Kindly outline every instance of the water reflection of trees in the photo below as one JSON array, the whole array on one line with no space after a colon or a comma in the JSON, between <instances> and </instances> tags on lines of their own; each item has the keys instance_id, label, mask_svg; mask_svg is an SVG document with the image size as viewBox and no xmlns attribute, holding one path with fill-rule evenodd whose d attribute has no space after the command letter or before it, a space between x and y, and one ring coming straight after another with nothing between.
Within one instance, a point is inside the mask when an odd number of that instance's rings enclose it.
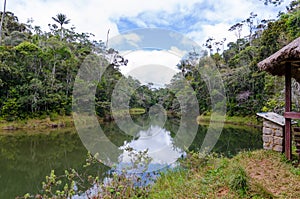
<instances>
[{"instance_id":1,"label":"water reflection of trees","mask_svg":"<svg viewBox=\"0 0 300 199\"><path fill-rule=\"evenodd\" d=\"M63 174L65 169L73 168L79 171L85 162L87 151L83 145L77 133L73 130L66 130L63 132L58 131L39 134L16 133L12 135L4 135L0 136L0 185L1 189L0 198L12 198L18 195L22 195L27 192L37 192L41 187L41 183L46 175L48 175L53 168L56 174ZM121 131L114 122L101 124L104 134L101 136L91 129L86 130L87 139L90 139L92 144L94 143L96 148L100 145L102 155L106 155L117 164L119 156L124 152L119 147L120 147L134 139L138 139L138 130L142 129L147 130L152 125L159 126L169 132L172 139L172 144L174 148L186 149L185 147L195 151L199 150L207 133L208 125L200 125L194 135L195 128L190 123L196 122L192 119L185 122L180 122L180 120L172 118L168 118L164 124L154 119L150 120L146 113L144 117L132 117L133 120L140 128L132 128L129 136ZM260 129L231 126L225 125L220 137L213 149L213 151L229 156L231 156L243 150L255 149L262 148L261 133ZM93 168L90 172L100 176L110 169L100 163L97 167ZM110 148L105 148L103 142L111 141L118 150L113 157ZM131 136L135 133L137 137ZM178 127L181 123L181 128Z\"/></svg>"},{"instance_id":2,"label":"water reflection of trees","mask_svg":"<svg viewBox=\"0 0 300 199\"><path fill-rule=\"evenodd\" d=\"M212 150L212 151L223 154L223 155L231 157L241 151L246 150L251 150L258 149L262 148L262 142L261 133L260 129L252 128L248 127L228 126L225 125L219 138L216 144ZM198 150L199 148L199 144L201 144L202 143L207 130L207 126L201 126L199 129L195 139L192 144L189 148L191 150Z\"/></svg>"},{"instance_id":3,"label":"water reflection of trees","mask_svg":"<svg viewBox=\"0 0 300 199\"><path fill-rule=\"evenodd\" d=\"M219 138L216 144L211 151L224 154L222 155L230 156L234 155L241 151L246 150L251 150L258 149L262 148L262 144L261 129L252 127L243 126L225 125ZM181 136L176 138L176 133L178 133L179 127L179 120L173 119L167 121L164 127L171 132L172 137L174 137L174 145L178 147L185 147L184 144L186 144L190 138L194 136L194 135L190 133L194 131L194 129L190 123L195 122L192 120L186 121L181 124L184 125L184 132ZM208 128L208 124L200 125L194 138L192 142L187 149L196 151L200 150L202 144L207 133Z\"/></svg>"},{"instance_id":4,"label":"water reflection of trees","mask_svg":"<svg viewBox=\"0 0 300 199\"><path fill-rule=\"evenodd\" d=\"M0 188L1 186L0 198L14 198L18 195L23 195L28 192L38 192L41 188L41 182L44 180L45 176L49 174L52 169L55 169L57 174L63 174L65 169L71 168L80 169L85 162L87 151L82 145L78 135L73 131L69 131L61 132L57 131L57 132L38 134L29 134L20 132L10 135L0 136ZM107 169L102 165L103 174Z\"/></svg>"}]
</instances>

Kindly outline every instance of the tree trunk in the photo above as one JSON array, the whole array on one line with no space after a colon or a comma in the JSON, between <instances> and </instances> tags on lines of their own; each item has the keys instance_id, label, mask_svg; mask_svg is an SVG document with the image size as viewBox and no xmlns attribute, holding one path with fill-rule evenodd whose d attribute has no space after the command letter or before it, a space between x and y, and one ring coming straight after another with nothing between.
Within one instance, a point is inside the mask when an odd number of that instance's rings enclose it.
<instances>
[{"instance_id":1,"label":"tree trunk","mask_svg":"<svg viewBox=\"0 0 300 199\"><path fill-rule=\"evenodd\" d=\"M60 41L62 41L63 37L63 28L61 24L60 33Z\"/></svg>"},{"instance_id":2,"label":"tree trunk","mask_svg":"<svg viewBox=\"0 0 300 199\"><path fill-rule=\"evenodd\" d=\"M55 78L56 68L56 63L54 63L54 65L52 69L52 76L51 83L51 87L52 89L55 82Z\"/></svg>"},{"instance_id":3,"label":"tree trunk","mask_svg":"<svg viewBox=\"0 0 300 199\"><path fill-rule=\"evenodd\" d=\"M2 44L2 32L3 26L4 18L6 11L6 0L4 0L4 6L2 15L0 25L0 47Z\"/></svg>"}]
</instances>

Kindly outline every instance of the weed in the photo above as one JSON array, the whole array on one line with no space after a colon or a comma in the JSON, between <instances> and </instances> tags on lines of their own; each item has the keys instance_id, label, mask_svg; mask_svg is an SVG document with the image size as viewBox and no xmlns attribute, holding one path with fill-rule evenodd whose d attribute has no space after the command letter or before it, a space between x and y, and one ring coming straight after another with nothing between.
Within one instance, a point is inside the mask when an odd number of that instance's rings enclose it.
<instances>
[{"instance_id":1,"label":"weed","mask_svg":"<svg viewBox=\"0 0 300 199\"><path fill-rule=\"evenodd\" d=\"M236 165L234 166L233 166L230 172L229 179L229 184L230 188L234 191L237 191L242 194L245 194L249 188L249 176L248 178L246 171L240 166Z\"/></svg>"}]
</instances>

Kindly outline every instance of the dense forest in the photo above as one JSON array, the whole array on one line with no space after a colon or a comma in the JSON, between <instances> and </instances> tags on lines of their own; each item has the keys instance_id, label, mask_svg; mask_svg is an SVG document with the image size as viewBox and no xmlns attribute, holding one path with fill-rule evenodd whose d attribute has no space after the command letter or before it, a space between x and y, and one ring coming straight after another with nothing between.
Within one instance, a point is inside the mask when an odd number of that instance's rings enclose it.
<instances>
[{"instance_id":1,"label":"dense forest","mask_svg":"<svg viewBox=\"0 0 300 199\"><path fill-rule=\"evenodd\" d=\"M127 64L127 60L120 56L117 49L107 49L104 41L95 41L91 39L94 34L88 33L77 33L75 27L65 28L71 22L65 14L58 14L50 19L53 23L49 24L49 31L44 31L38 26L33 26L30 20L26 23L19 22L18 18L14 13L7 11L2 13L0 48L0 119L9 121L26 119L35 117L44 118L50 115L72 115L72 91L76 75L80 66L88 55L104 55L111 58L107 69L98 84L95 100L97 114L103 118L111 118L110 106L112 93L118 81L122 78L126 78L138 88L130 98L130 108L143 108L147 110L154 104L160 104L170 113L176 114L180 113L180 105L176 97L176 90L168 89L180 81L179 75L174 76L170 84L163 88L151 88L152 84L144 85L131 77L124 77L119 68ZM283 90L283 78L271 76L257 68L257 63L269 56L296 38L300 36L300 0L296 0L291 2L284 12L280 12L277 19L266 19L258 20L259 16L252 11L247 19L235 24L228 30L236 34L237 40L228 44L224 51L222 47L225 40L217 41L213 37L208 38L204 46L206 50L206 55L213 59L221 74L225 86L227 98L227 114L231 116L238 116L253 115L257 112L264 111L274 111L282 114L284 105ZM211 110L211 102L207 87L204 81L198 73L199 68L203 67L204 59L199 52L191 51L186 58L177 63L181 73L193 88L198 99L200 114L209 114ZM300 85L293 80L294 109L299 109L300 105L297 99L300 93ZM249 34L245 36L240 36L243 29L249 30Z\"/></svg>"}]
</instances>

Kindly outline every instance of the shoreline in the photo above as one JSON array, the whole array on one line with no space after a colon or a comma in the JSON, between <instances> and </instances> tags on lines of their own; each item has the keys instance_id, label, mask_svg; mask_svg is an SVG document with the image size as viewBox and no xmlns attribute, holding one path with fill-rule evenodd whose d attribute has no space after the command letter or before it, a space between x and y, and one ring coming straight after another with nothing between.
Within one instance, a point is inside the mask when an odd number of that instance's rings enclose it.
<instances>
[{"instance_id":1,"label":"shoreline","mask_svg":"<svg viewBox=\"0 0 300 199\"><path fill-rule=\"evenodd\" d=\"M57 118L54 118L50 119L50 117L42 118L44 119L39 118L35 118L24 120L20 120L9 122L8 122L4 120L0 120L0 131L9 131L11 132L19 130L35 130L58 129L74 127L74 121L73 116L57 116ZM256 118L252 116L242 117L238 116L230 117L226 116L224 123L224 124L228 124L236 126L246 126L258 128L262 127L262 122L259 122ZM217 120L211 120L211 116L198 116L197 118L197 122L199 125L202 124L206 124L206 125L211 122L216 123L221 122L216 119ZM99 123L103 122L103 118L98 118Z\"/></svg>"},{"instance_id":2,"label":"shoreline","mask_svg":"<svg viewBox=\"0 0 300 199\"><path fill-rule=\"evenodd\" d=\"M260 128L262 127L262 121L258 121L257 117L251 116L244 116L246 117L240 116L226 116L225 119L224 124L230 124L236 126L247 126L251 127ZM215 120L211 120L211 116L204 116L202 115L197 117L197 122L198 124L205 123L211 123L209 122L216 123L220 123L220 119L219 121L217 117Z\"/></svg>"},{"instance_id":3,"label":"shoreline","mask_svg":"<svg viewBox=\"0 0 300 199\"><path fill-rule=\"evenodd\" d=\"M50 117L46 117L45 119L37 118L33 118L25 120L20 120L8 122L4 120L0 120L0 131L8 131L27 130L37 130L54 129L65 128L74 127L73 117L71 116L58 116L58 117L54 119L50 119Z\"/></svg>"}]
</instances>

